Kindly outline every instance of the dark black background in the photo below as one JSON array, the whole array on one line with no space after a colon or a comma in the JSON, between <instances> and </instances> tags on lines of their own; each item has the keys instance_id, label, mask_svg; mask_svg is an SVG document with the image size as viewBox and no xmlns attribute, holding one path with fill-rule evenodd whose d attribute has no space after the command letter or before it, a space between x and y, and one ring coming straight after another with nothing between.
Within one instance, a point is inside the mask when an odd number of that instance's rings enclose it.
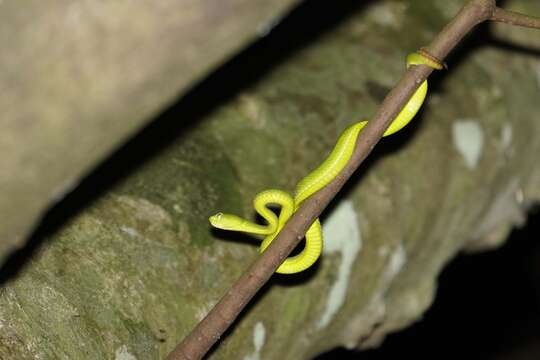
<instances>
[{"instance_id":1,"label":"dark black background","mask_svg":"<svg viewBox=\"0 0 540 360\"><path fill-rule=\"evenodd\" d=\"M423 358L436 359L449 358L454 359L460 357L489 360L540 359L540 244L538 240L540 232L540 209L536 208L531 213L524 228L514 230L506 243L499 249L472 255L460 255L446 267L439 278L439 285L435 301L422 320L405 330L389 336L379 349L361 352L347 351L343 349L338 349L318 357L317 360L342 359L380 360L385 359L395 359L399 356L405 356L414 359Z\"/></svg>"}]
</instances>

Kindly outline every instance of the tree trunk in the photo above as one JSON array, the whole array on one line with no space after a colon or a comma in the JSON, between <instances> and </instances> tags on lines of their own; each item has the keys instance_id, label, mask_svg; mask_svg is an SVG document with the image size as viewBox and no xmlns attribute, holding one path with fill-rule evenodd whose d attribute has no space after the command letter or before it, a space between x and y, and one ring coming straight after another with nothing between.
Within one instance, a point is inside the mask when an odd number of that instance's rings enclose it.
<instances>
[{"instance_id":1,"label":"tree trunk","mask_svg":"<svg viewBox=\"0 0 540 360\"><path fill-rule=\"evenodd\" d=\"M173 101L234 52L256 38L264 35L296 0L186 0L132 1L128 0L100 1L78 0L74 1L0 0L0 42L3 46L0 58L0 84L3 91L0 101L2 111L0 141L0 215L0 264L14 247L20 246L46 209L77 187L82 177Z\"/></svg>"}]
</instances>

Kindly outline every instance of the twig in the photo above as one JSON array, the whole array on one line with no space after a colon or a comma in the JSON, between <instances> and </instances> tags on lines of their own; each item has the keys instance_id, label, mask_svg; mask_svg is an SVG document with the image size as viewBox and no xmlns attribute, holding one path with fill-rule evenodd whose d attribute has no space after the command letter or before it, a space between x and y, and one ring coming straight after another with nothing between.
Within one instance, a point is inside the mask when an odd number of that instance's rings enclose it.
<instances>
[{"instance_id":1,"label":"twig","mask_svg":"<svg viewBox=\"0 0 540 360\"><path fill-rule=\"evenodd\" d=\"M384 100L376 115L368 123L358 137L355 150L348 164L332 182L305 201L289 220L280 233L266 250L234 284L223 297L196 327L168 356L167 360L196 360L202 358L224 332L235 320L241 311L303 238L307 229L326 207L375 146L388 126L421 83L426 79L433 69L426 66L413 66L408 69L404 76ZM495 0L470 0L449 24L442 30L425 50L441 61L477 24L487 20L504 21L511 24L534 24L530 17L514 13L497 10Z\"/></svg>"},{"instance_id":2,"label":"twig","mask_svg":"<svg viewBox=\"0 0 540 360\"><path fill-rule=\"evenodd\" d=\"M500 8L497 7L494 12L490 19L492 21L500 22L512 25L520 26L529 28L540 29L540 18L518 13Z\"/></svg>"}]
</instances>

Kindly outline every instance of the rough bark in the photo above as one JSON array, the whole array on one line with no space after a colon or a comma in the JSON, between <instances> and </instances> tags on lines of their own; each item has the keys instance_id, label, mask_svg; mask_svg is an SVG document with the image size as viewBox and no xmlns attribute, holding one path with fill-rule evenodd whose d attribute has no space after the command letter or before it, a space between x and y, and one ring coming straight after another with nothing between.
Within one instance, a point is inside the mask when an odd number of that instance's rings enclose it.
<instances>
[{"instance_id":1,"label":"rough bark","mask_svg":"<svg viewBox=\"0 0 540 360\"><path fill-rule=\"evenodd\" d=\"M361 7L346 22L302 48L229 101L197 121L170 146L147 161L49 237L33 260L0 292L0 357L155 359L162 357L184 336L256 256L257 249L246 238L209 231L206 216L219 210L252 217L251 200L259 190L276 187L290 190L329 151L340 131L354 121L370 117L384 93L402 73L405 54L423 45L457 10L462 1L377 1ZM539 124L540 64L537 52L525 49L540 49L539 37L526 30L497 26L494 33L501 41L491 41L483 31L471 37L467 46L449 60L450 70L431 79L430 97L422 113L407 130L381 142L369 164L323 219L327 249L318 267L298 276L276 276L237 325L221 342L211 358L306 358L337 345L366 347L378 344L386 334L414 322L433 300L437 273L461 249L486 249L502 242L513 225L522 222L526 206L540 198L540 169L537 158L540 148ZM521 12L540 13L539 4L524 0L514 3ZM188 121L181 106L173 116ZM513 48L505 46L502 40L520 44Z\"/></svg>"},{"instance_id":2,"label":"rough bark","mask_svg":"<svg viewBox=\"0 0 540 360\"><path fill-rule=\"evenodd\" d=\"M44 210L78 185L81 177L148 122L161 110L227 57L253 39L265 34L296 0L204 0L116 1L64 0L5 0L0 3L0 69L1 96L0 171L0 264L13 246L20 246Z\"/></svg>"}]
</instances>

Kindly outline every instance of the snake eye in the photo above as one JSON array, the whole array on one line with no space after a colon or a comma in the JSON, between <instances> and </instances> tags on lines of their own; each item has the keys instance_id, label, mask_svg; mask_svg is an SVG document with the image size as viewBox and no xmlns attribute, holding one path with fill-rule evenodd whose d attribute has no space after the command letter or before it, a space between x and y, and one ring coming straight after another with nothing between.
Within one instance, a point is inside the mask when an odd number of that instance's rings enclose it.
<instances>
[{"instance_id":1,"label":"snake eye","mask_svg":"<svg viewBox=\"0 0 540 360\"><path fill-rule=\"evenodd\" d=\"M224 214L220 212L218 213L216 213L216 214L209 217L209 220L212 226L220 228L224 227L223 226L223 219L225 214Z\"/></svg>"}]
</instances>

